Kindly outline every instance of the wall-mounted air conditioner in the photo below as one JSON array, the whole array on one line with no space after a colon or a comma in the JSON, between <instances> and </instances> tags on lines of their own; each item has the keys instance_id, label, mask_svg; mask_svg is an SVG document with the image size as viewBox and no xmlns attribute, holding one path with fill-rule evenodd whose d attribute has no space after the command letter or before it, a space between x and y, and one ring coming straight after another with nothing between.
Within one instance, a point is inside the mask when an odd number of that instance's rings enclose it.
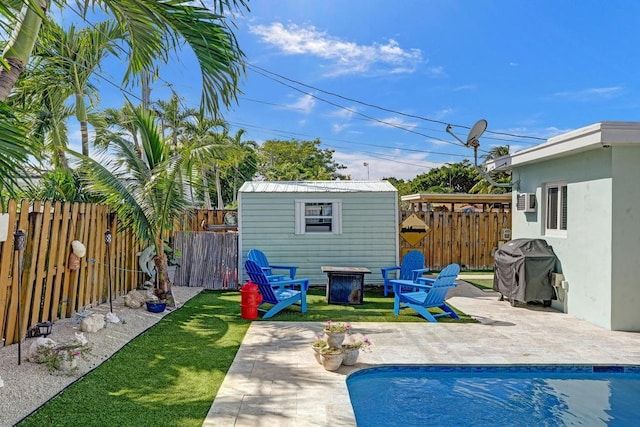
<instances>
[{"instance_id":1,"label":"wall-mounted air conditioner","mask_svg":"<svg viewBox=\"0 0 640 427\"><path fill-rule=\"evenodd\" d=\"M517 195L516 208L518 211L527 212L536 212L536 197L535 193L521 193Z\"/></svg>"}]
</instances>

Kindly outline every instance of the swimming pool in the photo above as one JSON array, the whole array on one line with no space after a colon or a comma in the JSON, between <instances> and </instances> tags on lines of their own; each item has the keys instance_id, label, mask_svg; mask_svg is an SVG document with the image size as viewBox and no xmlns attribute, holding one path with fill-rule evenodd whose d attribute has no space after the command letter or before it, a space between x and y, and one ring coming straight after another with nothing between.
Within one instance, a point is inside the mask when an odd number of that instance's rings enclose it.
<instances>
[{"instance_id":1,"label":"swimming pool","mask_svg":"<svg viewBox=\"0 0 640 427\"><path fill-rule=\"evenodd\" d=\"M623 426L638 425L640 418L640 366L554 365L400 365L364 369L351 374L346 380L358 427L443 425L464 426L569 426L573 425L594 426Z\"/></svg>"}]
</instances>

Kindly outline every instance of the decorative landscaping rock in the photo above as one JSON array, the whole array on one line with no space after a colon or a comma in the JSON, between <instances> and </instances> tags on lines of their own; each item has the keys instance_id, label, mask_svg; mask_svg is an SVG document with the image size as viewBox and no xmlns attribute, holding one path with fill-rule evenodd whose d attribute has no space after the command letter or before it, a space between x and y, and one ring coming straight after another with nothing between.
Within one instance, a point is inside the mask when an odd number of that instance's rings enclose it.
<instances>
[{"instance_id":1,"label":"decorative landscaping rock","mask_svg":"<svg viewBox=\"0 0 640 427\"><path fill-rule=\"evenodd\" d=\"M38 337L31 345L28 351L27 358L30 362L37 363L42 363L44 362L42 354L38 352L38 347L43 346L50 347L54 347L58 344L55 341L49 338L42 337Z\"/></svg>"},{"instance_id":2,"label":"decorative landscaping rock","mask_svg":"<svg viewBox=\"0 0 640 427\"><path fill-rule=\"evenodd\" d=\"M148 298L148 291L131 290L124 298L124 302L125 306L132 308L139 308L144 305Z\"/></svg>"},{"instance_id":3,"label":"decorative landscaping rock","mask_svg":"<svg viewBox=\"0 0 640 427\"><path fill-rule=\"evenodd\" d=\"M81 321L80 326L81 331L85 332L94 333L104 328L105 326L105 320L104 315L98 314L92 314L86 318Z\"/></svg>"}]
</instances>

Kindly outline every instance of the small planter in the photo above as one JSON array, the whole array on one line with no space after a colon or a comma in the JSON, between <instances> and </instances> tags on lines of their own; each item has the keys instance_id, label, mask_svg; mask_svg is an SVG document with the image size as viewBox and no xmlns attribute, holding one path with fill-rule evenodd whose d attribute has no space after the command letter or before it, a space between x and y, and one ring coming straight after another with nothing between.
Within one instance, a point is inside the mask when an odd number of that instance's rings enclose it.
<instances>
[{"instance_id":1,"label":"small planter","mask_svg":"<svg viewBox=\"0 0 640 427\"><path fill-rule=\"evenodd\" d=\"M329 371L335 371L341 366L343 359L344 354L340 351L338 352L329 352L321 353L322 364L325 369Z\"/></svg>"},{"instance_id":2,"label":"small planter","mask_svg":"<svg viewBox=\"0 0 640 427\"><path fill-rule=\"evenodd\" d=\"M312 347L312 348L314 351L314 355L316 359L319 364L322 364L322 360L320 352L323 347Z\"/></svg>"},{"instance_id":3,"label":"small planter","mask_svg":"<svg viewBox=\"0 0 640 427\"><path fill-rule=\"evenodd\" d=\"M346 366L351 366L356 364L359 354L359 349L357 348L348 348L343 350L345 351L342 363L342 364Z\"/></svg>"},{"instance_id":4,"label":"small planter","mask_svg":"<svg viewBox=\"0 0 640 427\"><path fill-rule=\"evenodd\" d=\"M163 312L166 308L167 303L165 302L154 302L148 301L146 302L147 310L150 312L155 313L159 313Z\"/></svg>"},{"instance_id":5,"label":"small planter","mask_svg":"<svg viewBox=\"0 0 640 427\"><path fill-rule=\"evenodd\" d=\"M325 331L325 339L327 343L328 347L337 348L341 348L345 338L346 332L331 332Z\"/></svg>"}]
</instances>

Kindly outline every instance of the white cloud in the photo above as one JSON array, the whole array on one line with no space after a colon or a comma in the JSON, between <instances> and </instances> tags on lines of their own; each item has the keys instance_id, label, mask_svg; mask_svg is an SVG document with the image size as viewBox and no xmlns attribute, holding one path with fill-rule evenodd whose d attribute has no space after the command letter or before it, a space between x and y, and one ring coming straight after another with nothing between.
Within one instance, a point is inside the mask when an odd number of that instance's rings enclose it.
<instances>
[{"instance_id":1,"label":"white cloud","mask_svg":"<svg viewBox=\"0 0 640 427\"><path fill-rule=\"evenodd\" d=\"M433 66L435 67L430 67L428 70L430 74L434 77L447 77L444 67L440 66Z\"/></svg>"},{"instance_id":2,"label":"white cloud","mask_svg":"<svg viewBox=\"0 0 640 427\"><path fill-rule=\"evenodd\" d=\"M358 111L356 107L352 106L348 107L336 109L330 113L329 114L330 117L334 117L344 119L351 119L356 112Z\"/></svg>"},{"instance_id":3,"label":"white cloud","mask_svg":"<svg viewBox=\"0 0 640 427\"><path fill-rule=\"evenodd\" d=\"M614 97L621 93L623 87L617 86L613 86L611 87L591 88L575 91L563 91L554 93L552 96L556 98L578 101L590 101L598 99L609 99Z\"/></svg>"},{"instance_id":4,"label":"white cloud","mask_svg":"<svg viewBox=\"0 0 640 427\"><path fill-rule=\"evenodd\" d=\"M305 94L297 99L295 102L286 105L286 108L293 110L298 110L303 112L307 114L311 113L316 103L316 99L310 94Z\"/></svg>"},{"instance_id":5,"label":"white cloud","mask_svg":"<svg viewBox=\"0 0 640 427\"><path fill-rule=\"evenodd\" d=\"M379 121L381 122L372 122L372 125L377 126L388 126L396 128L402 128L412 130L418 126L418 123L414 122L409 122L399 117L395 116L394 117L384 118Z\"/></svg>"},{"instance_id":6,"label":"white cloud","mask_svg":"<svg viewBox=\"0 0 640 427\"><path fill-rule=\"evenodd\" d=\"M454 108L449 107L448 108L444 108L432 114L432 118L439 120L443 119L455 112Z\"/></svg>"},{"instance_id":7,"label":"white cloud","mask_svg":"<svg viewBox=\"0 0 640 427\"><path fill-rule=\"evenodd\" d=\"M457 87L452 90L457 91L465 91L469 90L469 91L478 89L477 88L477 85L473 84L469 84L465 85L462 85Z\"/></svg>"},{"instance_id":8,"label":"white cloud","mask_svg":"<svg viewBox=\"0 0 640 427\"><path fill-rule=\"evenodd\" d=\"M336 75L351 74L378 71L382 68L385 72L398 73L409 73L414 72L418 64L422 62L422 52L418 49L403 49L396 40L391 39L385 44L374 43L370 45L359 45L353 42L344 41L320 31L313 26L302 27L292 23L285 27L282 23L277 22L269 25L258 25L250 27L250 32L261 37L263 42L273 45L286 55L312 55L330 61L334 67L329 74Z\"/></svg>"},{"instance_id":9,"label":"white cloud","mask_svg":"<svg viewBox=\"0 0 640 427\"><path fill-rule=\"evenodd\" d=\"M418 175L427 172L430 168L440 166L440 164L426 160L428 155L424 153L410 153L400 150L393 150L378 157L373 157L369 154L363 153L362 154L353 152L347 153L342 152L338 149L334 153L333 157L336 162L343 164L348 168L341 170L341 174L350 175L352 180L367 180L367 173L370 180L379 180L385 177L393 177L399 179L409 180L414 178ZM368 162L368 167L363 165Z\"/></svg>"},{"instance_id":10,"label":"white cloud","mask_svg":"<svg viewBox=\"0 0 640 427\"><path fill-rule=\"evenodd\" d=\"M332 129L333 133L339 133L341 132L348 127L349 127L349 124L346 123L338 124L337 123L332 125Z\"/></svg>"}]
</instances>

